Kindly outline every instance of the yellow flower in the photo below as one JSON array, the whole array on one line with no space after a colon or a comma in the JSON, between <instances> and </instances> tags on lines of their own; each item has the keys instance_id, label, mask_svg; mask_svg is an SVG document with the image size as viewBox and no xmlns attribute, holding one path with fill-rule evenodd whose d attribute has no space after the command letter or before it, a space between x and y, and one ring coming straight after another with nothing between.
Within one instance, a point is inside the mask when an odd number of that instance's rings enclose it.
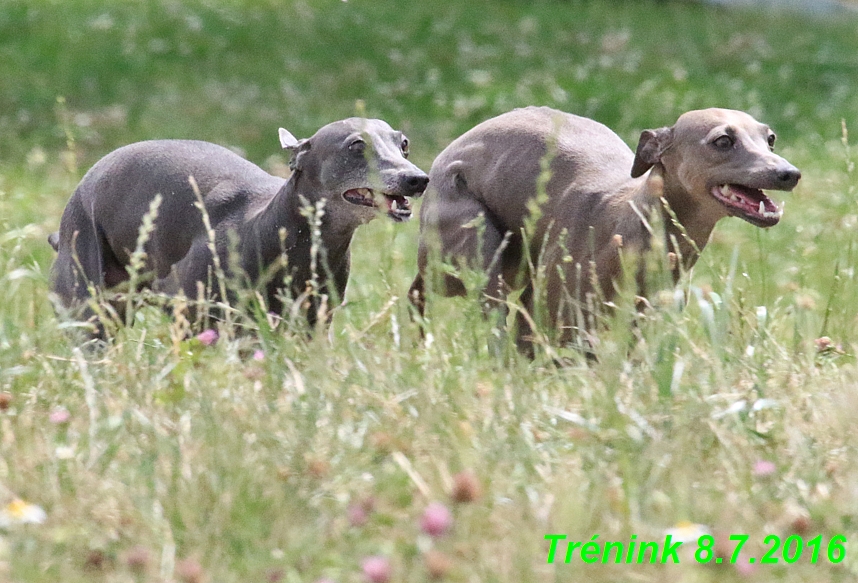
<instances>
[{"instance_id":1,"label":"yellow flower","mask_svg":"<svg viewBox=\"0 0 858 583\"><path fill-rule=\"evenodd\" d=\"M704 525L692 523L688 521L681 521L672 528L666 530L665 535L671 535L674 541L691 542L696 542L699 537L705 534L710 534L709 529Z\"/></svg>"},{"instance_id":2,"label":"yellow flower","mask_svg":"<svg viewBox=\"0 0 858 583\"><path fill-rule=\"evenodd\" d=\"M7 528L19 524L42 524L47 518L45 511L37 505L29 503L21 499L16 498L0 510L0 528Z\"/></svg>"}]
</instances>

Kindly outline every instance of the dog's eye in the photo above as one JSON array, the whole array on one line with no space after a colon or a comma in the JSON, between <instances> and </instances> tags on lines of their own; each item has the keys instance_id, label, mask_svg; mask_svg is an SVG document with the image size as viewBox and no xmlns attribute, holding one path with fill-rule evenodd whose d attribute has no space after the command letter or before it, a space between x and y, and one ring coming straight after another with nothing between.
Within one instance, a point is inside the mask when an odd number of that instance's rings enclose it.
<instances>
[{"instance_id":1,"label":"dog's eye","mask_svg":"<svg viewBox=\"0 0 858 583\"><path fill-rule=\"evenodd\" d=\"M409 154L409 142L407 138L403 138L401 145L401 150L404 157L407 158Z\"/></svg>"},{"instance_id":2,"label":"dog's eye","mask_svg":"<svg viewBox=\"0 0 858 583\"><path fill-rule=\"evenodd\" d=\"M734 139L731 137L726 135L722 135L713 141L713 145L719 149L723 150L727 150L733 147L734 143Z\"/></svg>"},{"instance_id":3,"label":"dog's eye","mask_svg":"<svg viewBox=\"0 0 858 583\"><path fill-rule=\"evenodd\" d=\"M365 141L361 139L357 139L350 144L349 147L350 150L357 153L362 153L365 151L366 145Z\"/></svg>"},{"instance_id":4,"label":"dog's eye","mask_svg":"<svg viewBox=\"0 0 858 583\"><path fill-rule=\"evenodd\" d=\"M769 147L769 148L773 148L776 140L776 135L772 133L768 135L768 139L767 139Z\"/></svg>"}]
</instances>

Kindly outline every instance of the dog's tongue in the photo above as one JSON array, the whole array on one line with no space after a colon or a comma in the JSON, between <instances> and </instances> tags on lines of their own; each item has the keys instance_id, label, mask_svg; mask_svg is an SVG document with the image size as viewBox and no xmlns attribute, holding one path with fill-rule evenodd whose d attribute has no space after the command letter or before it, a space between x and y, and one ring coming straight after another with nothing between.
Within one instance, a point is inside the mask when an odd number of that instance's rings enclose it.
<instances>
[{"instance_id":1,"label":"dog's tongue","mask_svg":"<svg viewBox=\"0 0 858 583\"><path fill-rule=\"evenodd\" d=\"M735 214L748 221L763 226L770 226L778 223L783 211L761 190L733 184L725 184L712 188L712 195Z\"/></svg>"},{"instance_id":2,"label":"dog's tongue","mask_svg":"<svg viewBox=\"0 0 858 583\"><path fill-rule=\"evenodd\" d=\"M364 188L358 188L356 189L351 189L343 193L343 198L353 204L364 206L374 206L372 189Z\"/></svg>"},{"instance_id":3,"label":"dog's tongue","mask_svg":"<svg viewBox=\"0 0 858 583\"><path fill-rule=\"evenodd\" d=\"M362 206L373 207L381 209L386 208L388 216L397 221L404 221L409 219L412 213L410 201L405 196L399 195L383 194L377 195L373 190L366 188L351 189L343 193L343 198L350 203Z\"/></svg>"}]
</instances>

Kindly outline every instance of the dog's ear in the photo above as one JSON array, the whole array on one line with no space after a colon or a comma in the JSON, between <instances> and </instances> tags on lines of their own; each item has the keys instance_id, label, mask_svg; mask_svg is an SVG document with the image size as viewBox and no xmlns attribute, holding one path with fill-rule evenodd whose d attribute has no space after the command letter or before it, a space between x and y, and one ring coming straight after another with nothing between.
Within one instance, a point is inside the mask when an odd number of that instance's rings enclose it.
<instances>
[{"instance_id":1,"label":"dog's ear","mask_svg":"<svg viewBox=\"0 0 858 583\"><path fill-rule=\"evenodd\" d=\"M309 139L298 140L289 131L284 128L279 128L279 137L282 148L288 150L292 153L292 157L290 161L290 168L294 171L301 170L301 159L306 152L310 149L310 144Z\"/></svg>"},{"instance_id":2,"label":"dog's ear","mask_svg":"<svg viewBox=\"0 0 858 583\"><path fill-rule=\"evenodd\" d=\"M279 138L281 145L282 149L289 149L295 146L298 142L298 141L291 132L281 127L278 131Z\"/></svg>"},{"instance_id":3,"label":"dog's ear","mask_svg":"<svg viewBox=\"0 0 858 583\"><path fill-rule=\"evenodd\" d=\"M669 146L672 140L673 134L672 128L664 127L653 130L644 130L641 135L636 151L634 162L631 171L631 177L636 178L642 175L654 165L660 162L662 154Z\"/></svg>"}]
</instances>

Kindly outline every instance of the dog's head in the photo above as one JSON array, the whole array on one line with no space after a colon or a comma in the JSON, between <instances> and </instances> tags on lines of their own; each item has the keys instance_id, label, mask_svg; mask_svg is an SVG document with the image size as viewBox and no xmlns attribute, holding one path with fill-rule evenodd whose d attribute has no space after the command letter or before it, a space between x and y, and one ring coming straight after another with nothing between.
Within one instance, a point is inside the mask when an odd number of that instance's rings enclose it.
<instances>
[{"instance_id":1,"label":"dog's head","mask_svg":"<svg viewBox=\"0 0 858 583\"><path fill-rule=\"evenodd\" d=\"M407 221L412 213L409 198L421 196L428 183L428 176L408 160L409 142L402 132L394 130L384 121L374 119L350 118L326 125L308 139L297 140L286 130L280 129L281 145L292 152L291 169L302 176L316 192L310 194L317 200L325 197L327 212L347 213L362 222L370 220L382 210L394 221Z\"/></svg>"},{"instance_id":2,"label":"dog's head","mask_svg":"<svg viewBox=\"0 0 858 583\"><path fill-rule=\"evenodd\" d=\"M707 109L687 112L681 116L673 127L644 131L639 142L632 170L632 177L642 176L652 165L661 164L664 168L665 180L675 181L699 205L715 214L737 216L757 226L768 227L777 224L784 211L765 194L763 190L791 191L802 177L800 171L786 160L773 152L775 135L769 127L743 112L723 109Z\"/></svg>"}]
</instances>

